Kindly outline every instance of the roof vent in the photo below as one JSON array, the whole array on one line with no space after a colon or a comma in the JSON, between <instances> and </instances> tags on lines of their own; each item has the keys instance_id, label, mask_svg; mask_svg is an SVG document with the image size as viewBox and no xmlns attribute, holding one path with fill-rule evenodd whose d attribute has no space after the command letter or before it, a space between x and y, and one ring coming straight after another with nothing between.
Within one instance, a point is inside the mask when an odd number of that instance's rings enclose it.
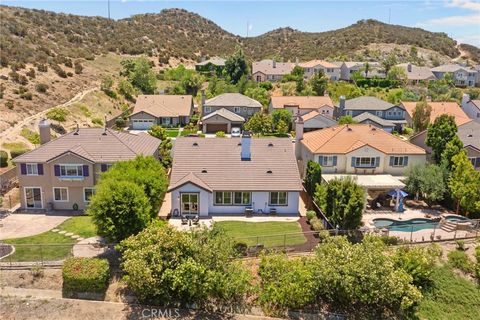
<instances>
[{"instance_id":1,"label":"roof vent","mask_svg":"<svg viewBox=\"0 0 480 320\"><path fill-rule=\"evenodd\" d=\"M273 147L273 143L271 141L268 145L268 147Z\"/></svg>"},{"instance_id":2,"label":"roof vent","mask_svg":"<svg viewBox=\"0 0 480 320\"><path fill-rule=\"evenodd\" d=\"M194 142L193 145L194 147L198 147L198 143L196 142Z\"/></svg>"},{"instance_id":3,"label":"roof vent","mask_svg":"<svg viewBox=\"0 0 480 320\"><path fill-rule=\"evenodd\" d=\"M237 146L241 146L242 145L240 141L237 145Z\"/></svg>"},{"instance_id":4,"label":"roof vent","mask_svg":"<svg viewBox=\"0 0 480 320\"><path fill-rule=\"evenodd\" d=\"M76 123L76 131L72 134L77 135L79 134L79 126L77 121Z\"/></svg>"},{"instance_id":5,"label":"roof vent","mask_svg":"<svg viewBox=\"0 0 480 320\"><path fill-rule=\"evenodd\" d=\"M273 173L272 170L267 170L266 173L268 174L272 174Z\"/></svg>"},{"instance_id":6,"label":"roof vent","mask_svg":"<svg viewBox=\"0 0 480 320\"><path fill-rule=\"evenodd\" d=\"M201 173L207 173L207 170L206 169L202 169Z\"/></svg>"},{"instance_id":7,"label":"roof vent","mask_svg":"<svg viewBox=\"0 0 480 320\"><path fill-rule=\"evenodd\" d=\"M472 134L468 134L468 135L466 136L470 138L474 136Z\"/></svg>"},{"instance_id":8,"label":"roof vent","mask_svg":"<svg viewBox=\"0 0 480 320\"><path fill-rule=\"evenodd\" d=\"M374 125L371 129L372 131L376 131L376 127Z\"/></svg>"}]
</instances>

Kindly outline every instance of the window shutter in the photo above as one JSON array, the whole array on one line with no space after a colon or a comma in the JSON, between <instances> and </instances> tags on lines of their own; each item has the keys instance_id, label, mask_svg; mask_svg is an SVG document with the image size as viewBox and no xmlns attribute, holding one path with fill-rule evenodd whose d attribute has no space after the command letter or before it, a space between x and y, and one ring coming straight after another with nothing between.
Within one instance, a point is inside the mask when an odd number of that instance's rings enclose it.
<instances>
[{"instance_id":1,"label":"window shutter","mask_svg":"<svg viewBox=\"0 0 480 320\"><path fill-rule=\"evenodd\" d=\"M38 175L42 175L44 174L43 165L44 164L37 164L37 169Z\"/></svg>"},{"instance_id":2,"label":"window shutter","mask_svg":"<svg viewBox=\"0 0 480 320\"><path fill-rule=\"evenodd\" d=\"M107 170L107 164L101 164L101 172L106 172Z\"/></svg>"},{"instance_id":3,"label":"window shutter","mask_svg":"<svg viewBox=\"0 0 480 320\"><path fill-rule=\"evenodd\" d=\"M323 166L323 156L319 156L319 160L318 160L320 165Z\"/></svg>"},{"instance_id":4,"label":"window shutter","mask_svg":"<svg viewBox=\"0 0 480 320\"><path fill-rule=\"evenodd\" d=\"M337 164L337 156L333 156L333 166L336 166Z\"/></svg>"},{"instance_id":5,"label":"window shutter","mask_svg":"<svg viewBox=\"0 0 480 320\"><path fill-rule=\"evenodd\" d=\"M60 166L58 165L54 165L54 172L55 176L60 176Z\"/></svg>"},{"instance_id":6,"label":"window shutter","mask_svg":"<svg viewBox=\"0 0 480 320\"><path fill-rule=\"evenodd\" d=\"M21 170L21 174L23 175L26 175L27 173L26 165L27 164L23 163L20 165Z\"/></svg>"},{"instance_id":7,"label":"window shutter","mask_svg":"<svg viewBox=\"0 0 480 320\"><path fill-rule=\"evenodd\" d=\"M380 161L380 157L376 157L375 160L375 167L379 167Z\"/></svg>"},{"instance_id":8,"label":"window shutter","mask_svg":"<svg viewBox=\"0 0 480 320\"><path fill-rule=\"evenodd\" d=\"M480 157L477 157L475 161L475 167L480 167Z\"/></svg>"},{"instance_id":9,"label":"window shutter","mask_svg":"<svg viewBox=\"0 0 480 320\"><path fill-rule=\"evenodd\" d=\"M404 156L404 166L408 166L408 156Z\"/></svg>"},{"instance_id":10,"label":"window shutter","mask_svg":"<svg viewBox=\"0 0 480 320\"><path fill-rule=\"evenodd\" d=\"M352 157L351 160L351 167L355 167L355 165L356 157Z\"/></svg>"},{"instance_id":11,"label":"window shutter","mask_svg":"<svg viewBox=\"0 0 480 320\"><path fill-rule=\"evenodd\" d=\"M390 166L394 166L394 156L390 156L389 163Z\"/></svg>"},{"instance_id":12,"label":"window shutter","mask_svg":"<svg viewBox=\"0 0 480 320\"><path fill-rule=\"evenodd\" d=\"M88 177L89 175L89 166L87 165L83 165L83 175L84 177Z\"/></svg>"}]
</instances>

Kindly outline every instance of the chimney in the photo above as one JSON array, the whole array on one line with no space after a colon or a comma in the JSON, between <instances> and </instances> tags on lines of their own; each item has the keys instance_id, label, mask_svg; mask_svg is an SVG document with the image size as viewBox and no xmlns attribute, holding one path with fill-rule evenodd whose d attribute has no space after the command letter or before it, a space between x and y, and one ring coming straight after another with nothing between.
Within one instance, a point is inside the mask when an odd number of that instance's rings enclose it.
<instances>
[{"instance_id":1,"label":"chimney","mask_svg":"<svg viewBox=\"0 0 480 320\"><path fill-rule=\"evenodd\" d=\"M345 115L345 104L346 100L345 96L340 96L339 103L339 114L338 116L340 117Z\"/></svg>"},{"instance_id":2,"label":"chimney","mask_svg":"<svg viewBox=\"0 0 480 320\"><path fill-rule=\"evenodd\" d=\"M301 157L301 149L300 142L303 138L304 128L304 122L302 117L301 116L297 116L297 118L295 122L295 153L297 160L302 158Z\"/></svg>"},{"instance_id":3,"label":"chimney","mask_svg":"<svg viewBox=\"0 0 480 320\"><path fill-rule=\"evenodd\" d=\"M275 68L276 68L276 61L274 60L272 60L272 67Z\"/></svg>"},{"instance_id":4,"label":"chimney","mask_svg":"<svg viewBox=\"0 0 480 320\"><path fill-rule=\"evenodd\" d=\"M79 125L77 121L75 121L76 127L76 131L75 129L74 135L78 135L79 133Z\"/></svg>"},{"instance_id":5,"label":"chimney","mask_svg":"<svg viewBox=\"0 0 480 320\"><path fill-rule=\"evenodd\" d=\"M251 150L250 146L251 142L251 132L247 130L244 130L241 139L241 160L244 161L250 161L251 159Z\"/></svg>"},{"instance_id":6,"label":"chimney","mask_svg":"<svg viewBox=\"0 0 480 320\"><path fill-rule=\"evenodd\" d=\"M467 104L470 100L470 95L466 93L465 92L462 96L461 104L461 108L464 109L467 107Z\"/></svg>"},{"instance_id":7,"label":"chimney","mask_svg":"<svg viewBox=\"0 0 480 320\"><path fill-rule=\"evenodd\" d=\"M51 139L50 127L50 123L48 120L44 119L40 120L38 127L39 125L40 144L42 145L50 141Z\"/></svg>"},{"instance_id":8,"label":"chimney","mask_svg":"<svg viewBox=\"0 0 480 320\"><path fill-rule=\"evenodd\" d=\"M107 116L105 113L104 118L104 129L102 134L105 135L107 135Z\"/></svg>"},{"instance_id":9,"label":"chimney","mask_svg":"<svg viewBox=\"0 0 480 320\"><path fill-rule=\"evenodd\" d=\"M407 66L407 70L408 72L412 72L412 65L409 63Z\"/></svg>"},{"instance_id":10,"label":"chimney","mask_svg":"<svg viewBox=\"0 0 480 320\"><path fill-rule=\"evenodd\" d=\"M202 89L201 92L201 109L200 107L202 114L203 112L203 108L205 104L206 100L205 89Z\"/></svg>"},{"instance_id":11,"label":"chimney","mask_svg":"<svg viewBox=\"0 0 480 320\"><path fill-rule=\"evenodd\" d=\"M299 60L297 56L295 59L295 66L298 66L299 62Z\"/></svg>"}]
</instances>

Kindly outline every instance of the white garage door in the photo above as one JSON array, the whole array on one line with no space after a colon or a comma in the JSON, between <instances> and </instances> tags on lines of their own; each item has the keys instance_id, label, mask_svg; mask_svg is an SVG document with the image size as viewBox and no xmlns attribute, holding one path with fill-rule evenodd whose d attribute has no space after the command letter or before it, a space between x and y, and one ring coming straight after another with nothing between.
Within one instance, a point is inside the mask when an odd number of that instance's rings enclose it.
<instances>
[{"instance_id":1,"label":"white garage door","mask_svg":"<svg viewBox=\"0 0 480 320\"><path fill-rule=\"evenodd\" d=\"M154 120L146 119L145 120L139 119L134 119L132 122L132 129L137 130L147 130L152 126L154 125Z\"/></svg>"}]
</instances>

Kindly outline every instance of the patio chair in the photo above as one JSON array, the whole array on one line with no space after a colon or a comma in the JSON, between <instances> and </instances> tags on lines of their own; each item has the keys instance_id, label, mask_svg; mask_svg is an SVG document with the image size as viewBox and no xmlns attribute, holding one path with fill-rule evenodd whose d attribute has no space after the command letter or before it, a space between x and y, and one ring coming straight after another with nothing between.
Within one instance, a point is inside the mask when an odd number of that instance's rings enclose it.
<instances>
[{"instance_id":1,"label":"patio chair","mask_svg":"<svg viewBox=\"0 0 480 320\"><path fill-rule=\"evenodd\" d=\"M246 207L245 209L245 213L246 217L252 217L253 215L253 208L249 207Z\"/></svg>"},{"instance_id":2,"label":"patio chair","mask_svg":"<svg viewBox=\"0 0 480 320\"><path fill-rule=\"evenodd\" d=\"M198 224L199 220L199 215L195 215L192 219L192 223L194 224Z\"/></svg>"},{"instance_id":3,"label":"patio chair","mask_svg":"<svg viewBox=\"0 0 480 320\"><path fill-rule=\"evenodd\" d=\"M183 215L181 215L181 219L182 225L185 224L187 224L189 219L185 216Z\"/></svg>"},{"instance_id":4,"label":"patio chair","mask_svg":"<svg viewBox=\"0 0 480 320\"><path fill-rule=\"evenodd\" d=\"M270 208L269 213L270 215L274 216L278 213L277 212L276 208Z\"/></svg>"}]
</instances>

